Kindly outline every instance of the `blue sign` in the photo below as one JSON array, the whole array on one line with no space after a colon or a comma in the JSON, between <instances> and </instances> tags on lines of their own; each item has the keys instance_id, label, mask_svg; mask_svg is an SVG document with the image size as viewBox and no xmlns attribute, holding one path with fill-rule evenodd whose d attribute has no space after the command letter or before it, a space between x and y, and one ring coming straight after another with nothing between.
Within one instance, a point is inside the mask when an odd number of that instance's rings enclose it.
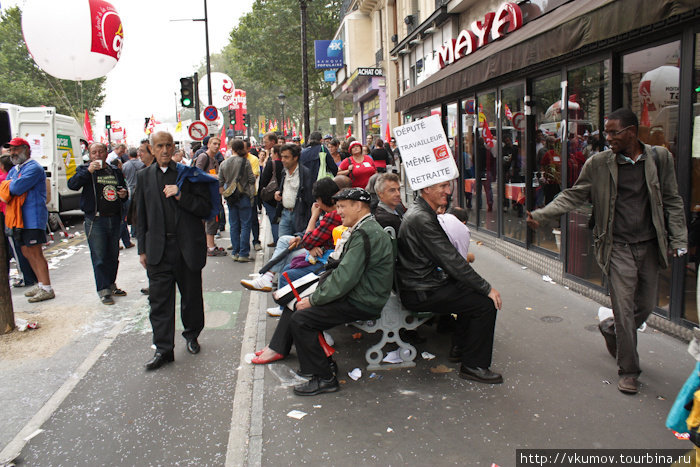
<instances>
[{"instance_id":1,"label":"blue sign","mask_svg":"<svg viewBox=\"0 0 700 467\"><path fill-rule=\"evenodd\" d=\"M343 57L343 40L314 40L315 58L315 69L333 69L342 68L344 64Z\"/></svg>"},{"instance_id":2,"label":"blue sign","mask_svg":"<svg viewBox=\"0 0 700 467\"><path fill-rule=\"evenodd\" d=\"M324 73L324 81L327 82L336 82L336 71L334 70L325 70Z\"/></svg>"}]
</instances>

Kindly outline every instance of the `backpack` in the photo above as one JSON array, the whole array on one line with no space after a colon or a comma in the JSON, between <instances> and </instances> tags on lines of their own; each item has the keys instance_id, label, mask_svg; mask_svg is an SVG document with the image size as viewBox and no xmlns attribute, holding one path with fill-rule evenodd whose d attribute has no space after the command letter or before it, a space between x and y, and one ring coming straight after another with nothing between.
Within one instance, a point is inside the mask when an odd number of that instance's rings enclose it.
<instances>
[{"instance_id":1,"label":"backpack","mask_svg":"<svg viewBox=\"0 0 700 467\"><path fill-rule=\"evenodd\" d=\"M319 169L317 177L317 180L321 180L322 178L333 177L332 173L327 170L326 164L326 160L327 152L325 151L325 147L321 144L321 149L319 153Z\"/></svg>"}]
</instances>

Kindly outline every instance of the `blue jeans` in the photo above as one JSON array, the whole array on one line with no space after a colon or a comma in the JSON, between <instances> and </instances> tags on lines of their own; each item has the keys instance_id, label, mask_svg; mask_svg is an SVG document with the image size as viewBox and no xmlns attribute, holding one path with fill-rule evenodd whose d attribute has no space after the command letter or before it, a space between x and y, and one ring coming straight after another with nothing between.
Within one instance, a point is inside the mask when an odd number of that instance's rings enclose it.
<instances>
[{"instance_id":1,"label":"blue jeans","mask_svg":"<svg viewBox=\"0 0 700 467\"><path fill-rule=\"evenodd\" d=\"M283 208L279 226L279 236L289 235L293 235L295 233L295 229L294 212Z\"/></svg>"},{"instance_id":2,"label":"blue jeans","mask_svg":"<svg viewBox=\"0 0 700 467\"><path fill-rule=\"evenodd\" d=\"M230 235L232 247L232 255L237 255L245 257L249 256L250 250L250 236L252 209L250 197L244 196L235 203L231 203L227 202L229 207L229 215Z\"/></svg>"},{"instance_id":3,"label":"blue jeans","mask_svg":"<svg viewBox=\"0 0 700 467\"><path fill-rule=\"evenodd\" d=\"M93 218L85 217L85 231L90 251L97 292L100 297L111 295L112 288L115 283L118 269L119 242L122 220L120 215L106 217L98 216Z\"/></svg>"},{"instance_id":4,"label":"blue jeans","mask_svg":"<svg viewBox=\"0 0 700 467\"><path fill-rule=\"evenodd\" d=\"M273 238L273 242L276 243L279 237L279 223L275 223L276 213L276 207L273 206L266 202L263 202L263 206L266 212L266 214L270 222L271 226L271 230Z\"/></svg>"}]
</instances>

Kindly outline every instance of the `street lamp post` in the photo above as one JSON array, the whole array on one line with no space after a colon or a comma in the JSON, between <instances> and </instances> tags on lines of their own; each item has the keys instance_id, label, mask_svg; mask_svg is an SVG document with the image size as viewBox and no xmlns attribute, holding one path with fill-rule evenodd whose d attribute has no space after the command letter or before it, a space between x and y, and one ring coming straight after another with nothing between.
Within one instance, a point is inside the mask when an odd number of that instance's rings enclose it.
<instances>
[{"instance_id":1,"label":"street lamp post","mask_svg":"<svg viewBox=\"0 0 700 467\"><path fill-rule=\"evenodd\" d=\"M286 97L282 90L278 96L278 101L281 107L281 113L282 117L281 122L282 120L282 129L283 127L282 135L285 136L284 131L284 121L285 117L284 113L284 109L286 101Z\"/></svg>"},{"instance_id":2,"label":"street lamp post","mask_svg":"<svg viewBox=\"0 0 700 467\"><path fill-rule=\"evenodd\" d=\"M306 35L307 17L307 1L311 0L299 0L301 13L301 25L302 59L303 100L304 141L307 142L310 131L309 100L308 67Z\"/></svg>"},{"instance_id":3,"label":"street lamp post","mask_svg":"<svg viewBox=\"0 0 700 467\"><path fill-rule=\"evenodd\" d=\"M211 82L210 59L209 39L208 30L208 17L207 0L204 0L204 18L183 19L171 20L171 22L180 21L184 21L205 22L205 36L206 58L207 79L208 89L208 105L212 105L212 89ZM195 72L195 87L197 88L195 91L195 99L198 104L199 93L198 88L197 74ZM199 118L199 107L197 104L196 118Z\"/></svg>"}]
</instances>

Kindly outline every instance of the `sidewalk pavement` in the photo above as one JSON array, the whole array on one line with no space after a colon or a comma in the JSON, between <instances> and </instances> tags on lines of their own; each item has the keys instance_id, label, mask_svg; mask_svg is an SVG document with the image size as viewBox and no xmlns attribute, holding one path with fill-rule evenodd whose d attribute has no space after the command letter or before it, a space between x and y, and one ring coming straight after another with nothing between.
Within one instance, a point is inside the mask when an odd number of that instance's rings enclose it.
<instances>
[{"instance_id":1,"label":"sidewalk pavement","mask_svg":"<svg viewBox=\"0 0 700 467\"><path fill-rule=\"evenodd\" d=\"M366 334L358 341L351 338L358 330L350 326L330 330L335 342L341 391L307 398L293 396L291 386L300 382L293 372L299 365L295 355L267 367L264 372L264 390L252 395L264 406L260 451L250 451L249 459L260 459L262 465L287 465L293 463L344 465L516 465L516 448L541 448L667 448L690 449L690 443L677 440L663 424L677 393L695 364L682 341L648 328L638 336L642 369L640 393L632 397L618 392L616 362L607 352L597 326L598 304L557 284L542 281L542 276L522 267L491 250L472 241L471 251L476 254L475 268L502 294L504 304L497 320L492 368L505 376L503 385L485 385L458 378L459 365L446 361L451 338L423 325L418 331L429 341L419 346L416 368L367 372L364 351L380 337ZM273 333L277 319L266 318L266 340ZM354 382L347 374L355 368L362 369L362 377ZM286 415L293 409L307 413L300 421ZM426 361L419 355L425 350L437 357Z\"/></svg>"},{"instance_id":2,"label":"sidewalk pavement","mask_svg":"<svg viewBox=\"0 0 700 467\"><path fill-rule=\"evenodd\" d=\"M265 309L273 304L270 295L243 290L237 283L263 263L240 265L225 257L212 259L204 271L207 328L202 337L202 354L187 355L178 335L175 363L152 374L141 370L150 353L150 329L146 317L145 298L137 293L145 277L132 249L125 253L118 282L130 295L111 308L97 302L87 253L66 259L54 277L58 297L42 306L39 321L80 311L73 330L54 351L43 336L55 338L52 325L22 336L25 354L14 359L0 354L0 375L7 383L0 392L3 404L2 447L21 430L28 435L38 428L45 430L28 441L16 465L145 465L162 464L233 465L460 465L513 466L519 448L691 448L688 442L676 440L663 424L676 394L695 364L683 342L649 328L638 336L642 368L640 394L631 397L617 391L616 363L608 354L597 328L598 304L542 277L489 249L472 242L476 270L502 293L504 306L497 319L493 369L504 374L505 384L490 386L459 379L458 365L446 361L451 338L430 328L419 328L428 341L417 349L437 355L431 361L418 357L416 368L369 372L365 370L364 351L380 337L363 333L359 341L351 337L357 330L349 326L332 329L342 383L340 392L307 398L293 396L291 386L301 382L292 371L299 367L294 351L289 358L267 366L246 365L243 356L268 342L278 320L266 316ZM345 375L356 367L363 371L357 382ZM300 420L287 416L292 409L307 413Z\"/></svg>"}]
</instances>

